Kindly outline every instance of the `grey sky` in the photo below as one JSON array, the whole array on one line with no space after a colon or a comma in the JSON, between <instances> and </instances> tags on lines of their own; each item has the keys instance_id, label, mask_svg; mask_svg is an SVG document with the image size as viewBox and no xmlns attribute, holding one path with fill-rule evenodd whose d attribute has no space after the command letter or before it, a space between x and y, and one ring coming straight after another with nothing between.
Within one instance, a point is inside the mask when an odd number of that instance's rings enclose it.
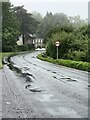
<instances>
[{"instance_id":1,"label":"grey sky","mask_svg":"<svg viewBox=\"0 0 90 120\"><path fill-rule=\"evenodd\" d=\"M81 15L79 16L83 19L87 19L88 17L88 1L86 0L74 0L70 1L70 0L66 2L66 0L63 0L63 3L62 0L44 0L46 1L42 0L44 1L38 0L18 0L20 1L16 0L10 0L11 3L15 5L14 6L22 5L26 6L24 8L28 10L28 12L36 11L40 13L44 16L48 10L48 12L56 13L58 12L60 13L64 13L69 16L72 16Z\"/></svg>"}]
</instances>

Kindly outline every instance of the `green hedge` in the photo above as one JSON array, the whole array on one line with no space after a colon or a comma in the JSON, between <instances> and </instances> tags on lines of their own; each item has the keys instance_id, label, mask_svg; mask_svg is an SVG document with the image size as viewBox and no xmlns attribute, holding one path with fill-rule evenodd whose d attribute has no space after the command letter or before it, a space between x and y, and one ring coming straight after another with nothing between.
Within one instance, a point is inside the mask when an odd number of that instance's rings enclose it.
<instances>
[{"instance_id":1,"label":"green hedge","mask_svg":"<svg viewBox=\"0 0 90 120\"><path fill-rule=\"evenodd\" d=\"M35 45L29 44L24 44L26 45L22 45L18 46L20 45L12 46L2 46L2 52L16 52L25 51L29 51L35 49L34 46Z\"/></svg>"},{"instance_id":2,"label":"green hedge","mask_svg":"<svg viewBox=\"0 0 90 120\"><path fill-rule=\"evenodd\" d=\"M29 51L35 48L34 47L33 45L25 45L27 44L23 45L18 46L18 44L15 48L16 53L17 52L24 51Z\"/></svg>"},{"instance_id":3,"label":"green hedge","mask_svg":"<svg viewBox=\"0 0 90 120\"><path fill-rule=\"evenodd\" d=\"M2 52L10 52L15 51L15 47L13 46L2 46Z\"/></svg>"},{"instance_id":4,"label":"green hedge","mask_svg":"<svg viewBox=\"0 0 90 120\"><path fill-rule=\"evenodd\" d=\"M68 60L60 59L56 60L58 59L53 59L49 57L42 57L42 56L40 53L37 57L42 60L45 61L57 64L62 65L64 66L73 68L86 71L90 71L90 63L86 62L78 61Z\"/></svg>"}]
</instances>

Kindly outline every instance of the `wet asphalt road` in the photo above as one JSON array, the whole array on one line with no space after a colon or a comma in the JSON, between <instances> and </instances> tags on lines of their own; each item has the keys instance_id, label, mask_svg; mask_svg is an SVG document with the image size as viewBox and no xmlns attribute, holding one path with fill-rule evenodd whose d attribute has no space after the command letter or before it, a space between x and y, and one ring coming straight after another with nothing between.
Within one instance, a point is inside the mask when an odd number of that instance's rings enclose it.
<instances>
[{"instance_id":1,"label":"wet asphalt road","mask_svg":"<svg viewBox=\"0 0 90 120\"><path fill-rule=\"evenodd\" d=\"M6 65L4 65L4 67L2 71L2 116L4 118L88 118L88 73L83 71L73 69L58 65L56 65L46 62L40 60L36 57L39 52L39 51L31 53L18 55L11 58L11 60L16 68L18 68L18 74L16 71L12 70Z\"/></svg>"}]
</instances>

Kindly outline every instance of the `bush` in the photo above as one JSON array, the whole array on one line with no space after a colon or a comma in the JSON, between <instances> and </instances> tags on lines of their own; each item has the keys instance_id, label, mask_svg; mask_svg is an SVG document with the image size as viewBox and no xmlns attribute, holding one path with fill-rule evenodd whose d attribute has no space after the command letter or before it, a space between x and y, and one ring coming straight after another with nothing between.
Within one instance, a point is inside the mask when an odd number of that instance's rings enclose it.
<instances>
[{"instance_id":1,"label":"bush","mask_svg":"<svg viewBox=\"0 0 90 120\"><path fill-rule=\"evenodd\" d=\"M26 45L19 45L21 46L16 46L16 51L28 51L28 46Z\"/></svg>"},{"instance_id":2,"label":"bush","mask_svg":"<svg viewBox=\"0 0 90 120\"><path fill-rule=\"evenodd\" d=\"M2 52L13 52L15 49L15 47L11 46L2 46Z\"/></svg>"},{"instance_id":3,"label":"bush","mask_svg":"<svg viewBox=\"0 0 90 120\"><path fill-rule=\"evenodd\" d=\"M28 50L34 50L35 48L34 44L28 44L27 47L28 45Z\"/></svg>"},{"instance_id":4,"label":"bush","mask_svg":"<svg viewBox=\"0 0 90 120\"><path fill-rule=\"evenodd\" d=\"M39 59L49 62L61 65L73 68L81 70L90 71L90 63L86 62L78 61L69 60L59 59L58 60L50 58L50 57L45 58L44 56L43 58L41 54L39 54L38 57Z\"/></svg>"},{"instance_id":5,"label":"bush","mask_svg":"<svg viewBox=\"0 0 90 120\"><path fill-rule=\"evenodd\" d=\"M78 28L73 31L69 32L71 31L67 32L68 31L64 29L60 31L59 29L55 30L54 28L55 32L53 30L50 34L50 36L48 35L49 37L47 39L48 42L47 43L46 51L47 55L55 59L56 57L56 50L55 41L57 41L57 40L61 43L58 50L58 54L59 56L57 57L64 59L69 59L77 61L83 61L88 62L90 57L89 56L87 51L89 51L88 45L88 41L87 28L88 28L86 24L85 26Z\"/></svg>"},{"instance_id":6,"label":"bush","mask_svg":"<svg viewBox=\"0 0 90 120\"><path fill-rule=\"evenodd\" d=\"M34 49L34 46L32 45L22 45L18 46L18 45L15 47L15 51L19 52L20 51L28 51Z\"/></svg>"},{"instance_id":7,"label":"bush","mask_svg":"<svg viewBox=\"0 0 90 120\"><path fill-rule=\"evenodd\" d=\"M63 32L60 33L60 32L53 34L51 38L48 39L49 42L47 44L46 51L47 55L55 59L56 57L56 51L57 53L55 43L57 40L60 42L60 46L58 47L59 57L60 58L61 58L65 55L63 54L67 54L71 46L71 42L72 43L74 39L74 35L71 33L67 33L63 31Z\"/></svg>"},{"instance_id":8,"label":"bush","mask_svg":"<svg viewBox=\"0 0 90 120\"><path fill-rule=\"evenodd\" d=\"M84 61L88 62L88 52L80 51L70 51L66 54L64 54L63 59L68 59L78 61Z\"/></svg>"},{"instance_id":9,"label":"bush","mask_svg":"<svg viewBox=\"0 0 90 120\"><path fill-rule=\"evenodd\" d=\"M35 49L34 46L35 45L31 45L27 44L29 45L24 44L26 45L22 45L18 46L20 45L12 46L2 46L2 52L14 52L27 51Z\"/></svg>"}]
</instances>

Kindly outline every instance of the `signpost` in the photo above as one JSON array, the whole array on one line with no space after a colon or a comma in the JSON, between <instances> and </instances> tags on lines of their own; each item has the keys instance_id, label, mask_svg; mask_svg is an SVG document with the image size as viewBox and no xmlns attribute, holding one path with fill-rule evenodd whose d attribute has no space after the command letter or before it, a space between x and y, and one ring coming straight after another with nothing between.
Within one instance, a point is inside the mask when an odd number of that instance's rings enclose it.
<instances>
[{"instance_id":1,"label":"signpost","mask_svg":"<svg viewBox=\"0 0 90 120\"><path fill-rule=\"evenodd\" d=\"M60 44L60 42L58 41L56 41L55 44L57 48L57 60L58 58L58 48Z\"/></svg>"}]
</instances>

